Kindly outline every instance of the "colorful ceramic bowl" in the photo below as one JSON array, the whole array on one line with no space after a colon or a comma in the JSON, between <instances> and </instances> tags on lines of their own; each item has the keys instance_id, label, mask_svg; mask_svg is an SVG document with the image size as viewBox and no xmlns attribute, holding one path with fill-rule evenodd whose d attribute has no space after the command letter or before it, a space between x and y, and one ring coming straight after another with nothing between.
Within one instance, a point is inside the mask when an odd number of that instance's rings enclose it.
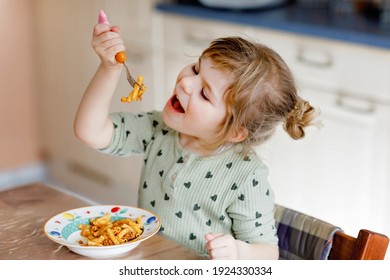
<instances>
[{"instance_id":1,"label":"colorful ceramic bowl","mask_svg":"<svg viewBox=\"0 0 390 280\"><path fill-rule=\"evenodd\" d=\"M142 242L156 234L161 226L161 222L158 216L153 213L143 209L134 207L117 205L100 205L96 206L91 206L69 210L61 213L53 217L47 221L44 227L44 231L47 237L53 241L67 247L72 251L78 254L97 259L106 258L113 258L129 252ZM100 217L109 212L113 221L125 218L131 218L135 220L138 217L142 217L144 229L143 233L137 238L131 241L117 245L103 246L91 246L81 245L80 241L86 242L85 238L80 235L81 231L78 227L79 224L89 224L91 218Z\"/></svg>"}]
</instances>

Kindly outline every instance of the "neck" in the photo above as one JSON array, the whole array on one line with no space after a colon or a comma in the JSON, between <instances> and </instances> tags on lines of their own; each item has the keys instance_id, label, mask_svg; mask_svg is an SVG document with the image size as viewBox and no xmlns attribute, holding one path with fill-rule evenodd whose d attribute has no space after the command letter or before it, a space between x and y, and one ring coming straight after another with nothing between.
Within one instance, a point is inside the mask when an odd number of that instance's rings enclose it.
<instances>
[{"instance_id":1,"label":"neck","mask_svg":"<svg viewBox=\"0 0 390 280\"><path fill-rule=\"evenodd\" d=\"M219 146L217 149L213 150L206 149L202 143L206 143L200 139L192 136L181 134L179 134L179 142L182 147L183 148L200 156L210 156L217 155L221 153L232 146L234 144L230 143L226 145Z\"/></svg>"},{"instance_id":2,"label":"neck","mask_svg":"<svg viewBox=\"0 0 390 280\"><path fill-rule=\"evenodd\" d=\"M206 149L204 146L205 142L198 138L188 135L183 134L179 134L179 142L182 147L186 150L190 151L198 155L202 156L206 156L214 154L215 151Z\"/></svg>"}]
</instances>

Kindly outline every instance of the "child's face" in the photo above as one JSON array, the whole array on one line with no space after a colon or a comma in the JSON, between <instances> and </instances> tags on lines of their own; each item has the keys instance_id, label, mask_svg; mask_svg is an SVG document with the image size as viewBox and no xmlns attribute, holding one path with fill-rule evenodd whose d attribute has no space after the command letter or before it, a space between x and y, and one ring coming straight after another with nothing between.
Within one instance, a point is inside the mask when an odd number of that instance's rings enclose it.
<instances>
[{"instance_id":1,"label":"child's face","mask_svg":"<svg viewBox=\"0 0 390 280\"><path fill-rule=\"evenodd\" d=\"M166 125L178 131L182 134L196 138L203 142L208 143L215 139L215 135L220 129L220 127L226 115L226 106L224 98L224 94L228 88L231 82L229 75L225 72L214 68L211 60L207 58L205 59L200 59L198 63L189 65L182 70L178 75L173 94L166 104L163 111L163 118Z\"/></svg>"}]
</instances>

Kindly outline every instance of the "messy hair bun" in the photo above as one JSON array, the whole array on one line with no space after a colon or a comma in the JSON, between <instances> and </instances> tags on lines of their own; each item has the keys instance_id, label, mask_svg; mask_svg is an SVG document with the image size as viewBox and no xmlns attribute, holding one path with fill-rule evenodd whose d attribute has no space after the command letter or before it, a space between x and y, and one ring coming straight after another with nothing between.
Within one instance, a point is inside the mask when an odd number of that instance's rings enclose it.
<instances>
[{"instance_id":1,"label":"messy hair bun","mask_svg":"<svg viewBox=\"0 0 390 280\"><path fill-rule=\"evenodd\" d=\"M298 98L296 102L295 106L291 111L286 117L284 124L284 128L287 133L294 139L302 139L305 135L305 127L315 124L314 120L318 115L314 107L313 107L306 101L300 98Z\"/></svg>"}]
</instances>

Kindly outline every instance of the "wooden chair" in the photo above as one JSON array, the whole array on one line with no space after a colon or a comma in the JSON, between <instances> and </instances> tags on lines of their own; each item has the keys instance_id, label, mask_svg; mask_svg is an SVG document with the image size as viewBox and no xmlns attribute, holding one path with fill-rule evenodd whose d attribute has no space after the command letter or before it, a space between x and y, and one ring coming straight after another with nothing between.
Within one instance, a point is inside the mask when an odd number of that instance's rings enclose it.
<instances>
[{"instance_id":1,"label":"wooden chair","mask_svg":"<svg viewBox=\"0 0 390 280\"><path fill-rule=\"evenodd\" d=\"M353 237L347 234L340 228L331 224L306 214L276 204L275 211L275 217L277 228L277 232L279 239L279 248L281 259L295 259L300 260L317 259L340 260L384 260L389 242L389 238L385 235L364 229L359 231L358 237Z\"/></svg>"},{"instance_id":2,"label":"wooden chair","mask_svg":"<svg viewBox=\"0 0 390 280\"><path fill-rule=\"evenodd\" d=\"M348 235L338 230L334 235L332 248L330 252L329 259L332 260L383 260L386 254L387 249L389 242L389 238L385 235L364 229L360 230L357 238Z\"/></svg>"}]
</instances>

